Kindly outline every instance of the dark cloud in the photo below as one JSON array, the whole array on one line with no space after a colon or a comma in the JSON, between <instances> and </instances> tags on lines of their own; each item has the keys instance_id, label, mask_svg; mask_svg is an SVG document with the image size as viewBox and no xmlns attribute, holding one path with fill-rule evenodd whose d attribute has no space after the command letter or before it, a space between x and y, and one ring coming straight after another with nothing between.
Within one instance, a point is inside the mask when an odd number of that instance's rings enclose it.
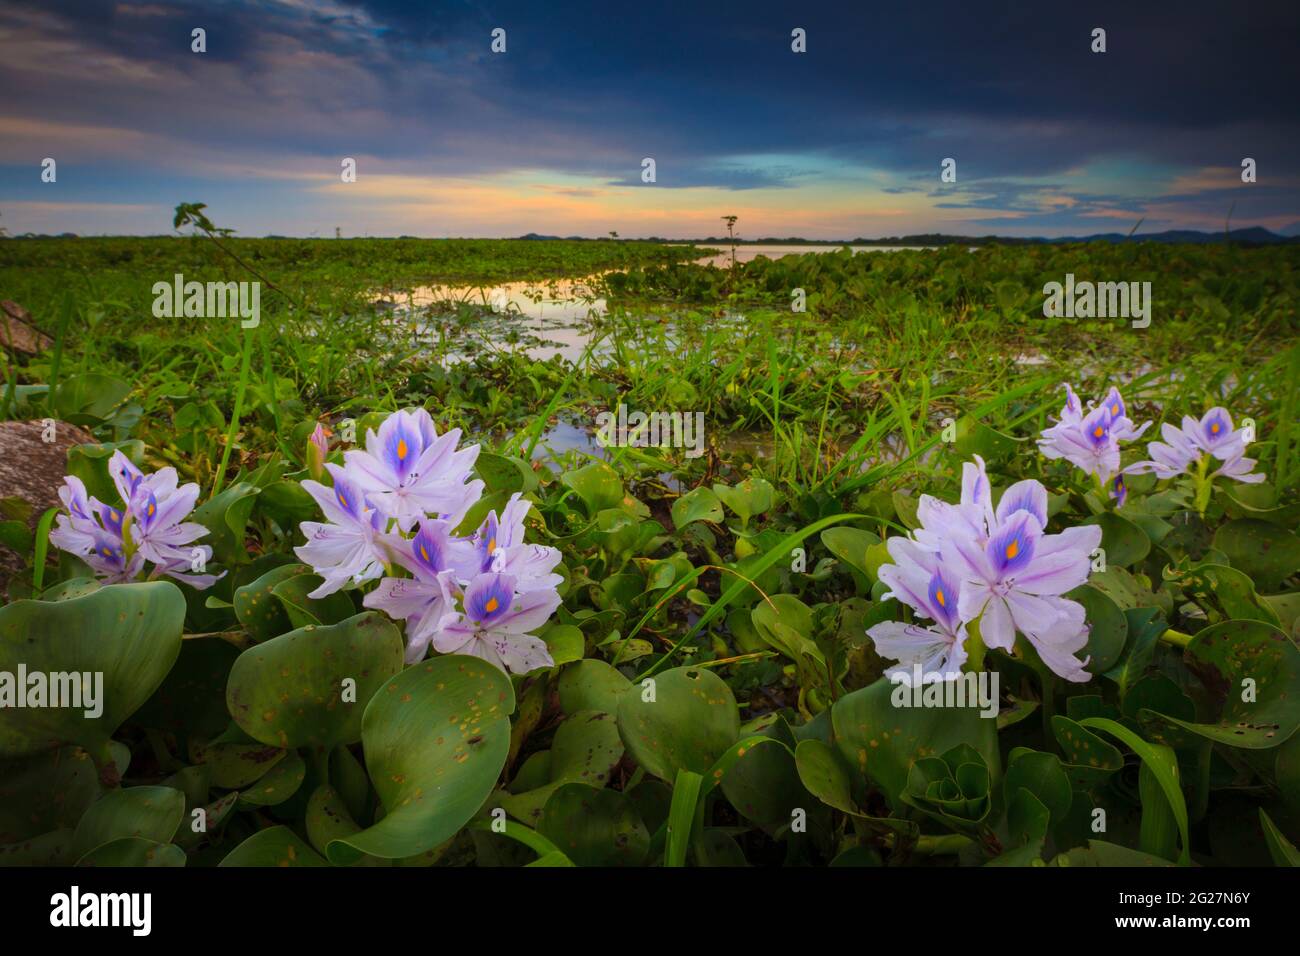
<instances>
[{"instance_id":1,"label":"dark cloud","mask_svg":"<svg viewBox=\"0 0 1300 956\"><path fill-rule=\"evenodd\" d=\"M1070 217L1090 209L1133 210L1142 197L1100 195L1062 175L1109 156L1179 169L1234 166L1248 154L1275 180L1300 180L1293 143L1300 141L1295 105L1300 6L1292 0L1251 4L1100 2L1083 6L949 1L887 6L820 2L715 4L669 0L642 4L364 0L238 0L220 5L162 0L50 0L41 4L0 1L0 25L16 42L0 62L4 117L126 130L143 137L152 161L178 168L247 166L253 175L346 155L363 156L380 168L412 175L461 176L522 170L590 177L614 186L640 184L640 159L655 156L661 187L707 186L740 191L798 187L841 169L886 172L885 194L928 193L940 207ZM939 160L957 158L961 185L937 189ZM1265 198L1300 215L1294 192L1280 189L1252 198L1261 207ZM190 30L207 30L207 55L190 52ZM792 28L807 30L807 54L790 52ZM1107 30L1107 53L1089 51L1093 27ZM490 33L506 29L508 53L490 53ZM762 156L807 157L807 163L762 162ZM0 162L19 161L0 144ZM100 165L120 162L107 150Z\"/></svg>"}]
</instances>

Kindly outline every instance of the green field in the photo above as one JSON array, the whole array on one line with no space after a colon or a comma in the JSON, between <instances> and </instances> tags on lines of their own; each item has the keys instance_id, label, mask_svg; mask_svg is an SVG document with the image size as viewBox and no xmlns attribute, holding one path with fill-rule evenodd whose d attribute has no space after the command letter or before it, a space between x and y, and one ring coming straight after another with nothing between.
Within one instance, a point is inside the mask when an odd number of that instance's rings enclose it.
<instances>
[{"instance_id":1,"label":"green field","mask_svg":"<svg viewBox=\"0 0 1300 956\"><path fill-rule=\"evenodd\" d=\"M619 241L241 239L184 237L0 240L0 296L22 304L51 346L8 358L3 418L76 423L98 442L70 449L67 472L109 501L108 456L119 450L147 474L168 466L194 484L217 584L96 584L86 563L46 542L53 516L7 498L3 541L19 558L0 617L0 671L14 663L25 634L48 634L61 669L105 671L113 727L52 718L0 731L0 862L126 863L146 852L188 865L304 863L729 865L1242 864L1297 862L1300 837L1300 414L1300 246L1054 244L800 255L721 268L693 265L702 249ZM310 599L293 549L321 512L307 491L309 437L319 422L330 431L332 464L395 411L411 407L480 446L475 472L487 487L458 527L467 534L518 491L533 503L527 539L559 550L562 602L539 634L555 664L519 675L465 673L465 658L435 654L393 677L428 713L387 713L392 697L364 679L347 726L319 701L355 673L386 673L400 628L361 603L371 583ZM996 490L1033 478L1048 489L1048 531L1099 524L1105 564L1072 594L1088 611L1087 680L1064 680L1021 635L1012 651L969 639L968 669L999 675L997 720L959 709L898 710L869 627L914 620L878 575L892 557L884 541L916 530L921 496L957 500L964 464L979 455ZM1087 404L1120 388L1131 420L1155 424L1122 449L1125 466L1142 459L1161 429L1221 406L1252 429L1247 453L1267 480L1253 485L1194 471L1179 479L1132 473L1119 503L1078 467L1042 456L1034 440L1060 415L1067 382ZM1076 279L1152 283L1149 327L1121 318L1044 318L1043 287ZM155 283L261 281L260 319L154 316ZM697 447L600 446L597 423L618 410L702 415ZM467 714L420 679L422 669L468 694L498 694L466 751L446 755L423 739ZM248 699L275 713L274 691L248 675L269 660L301 675L307 718L247 716ZM573 298L569 279L586 292L554 318L492 308L493 286L523 282L541 303ZM136 657L107 656L96 630L130 618ZM421 804L408 777L436 786L444 773L458 799ZM27 808L52 786L70 794L56 811ZM213 822L200 834L187 825L197 807Z\"/></svg>"}]
</instances>

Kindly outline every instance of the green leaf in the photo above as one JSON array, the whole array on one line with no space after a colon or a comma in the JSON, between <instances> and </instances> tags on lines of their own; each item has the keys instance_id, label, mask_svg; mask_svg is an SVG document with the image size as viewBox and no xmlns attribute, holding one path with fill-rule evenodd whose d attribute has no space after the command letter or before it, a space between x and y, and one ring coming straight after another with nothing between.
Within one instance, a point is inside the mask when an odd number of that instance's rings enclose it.
<instances>
[{"instance_id":1,"label":"green leaf","mask_svg":"<svg viewBox=\"0 0 1300 956\"><path fill-rule=\"evenodd\" d=\"M1134 523L1112 512L1104 512L1088 519L1082 523L1099 525L1102 529L1102 541L1101 546L1105 552L1106 566L1129 567L1143 560L1150 551L1151 543L1147 535Z\"/></svg>"},{"instance_id":2,"label":"green leaf","mask_svg":"<svg viewBox=\"0 0 1300 956\"><path fill-rule=\"evenodd\" d=\"M355 615L356 609L350 596L345 591L336 591L322 598L312 598L307 596L322 584L323 578L311 573L302 573L280 581L272 588L272 595L284 608L292 626L296 628L337 624Z\"/></svg>"},{"instance_id":3,"label":"green leaf","mask_svg":"<svg viewBox=\"0 0 1300 956\"><path fill-rule=\"evenodd\" d=\"M650 848L650 836L638 812L623 793L608 789L594 789L586 784L570 783L556 788L545 805L537 830L556 844L577 866L638 866L643 864Z\"/></svg>"},{"instance_id":4,"label":"green leaf","mask_svg":"<svg viewBox=\"0 0 1300 956\"><path fill-rule=\"evenodd\" d=\"M208 766L213 784L221 788L242 789L249 786L272 770L286 756L287 751L257 743L221 742L205 746L196 747L192 756L197 762Z\"/></svg>"},{"instance_id":5,"label":"green leaf","mask_svg":"<svg viewBox=\"0 0 1300 956\"><path fill-rule=\"evenodd\" d=\"M1261 806L1259 810L1260 823L1263 830L1270 854L1275 864L1280 867L1300 867L1300 852L1277 827Z\"/></svg>"},{"instance_id":6,"label":"green leaf","mask_svg":"<svg viewBox=\"0 0 1300 956\"><path fill-rule=\"evenodd\" d=\"M559 479L565 486L571 488L583 502L586 508L588 518L594 518L600 511L611 508L621 508L624 504L624 495L623 484L616 472L606 463L597 461L589 464L580 469L562 474Z\"/></svg>"},{"instance_id":7,"label":"green leaf","mask_svg":"<svg viewBox=\"0 0 1300 956\"><path fill-rule=\"evenodd\" d=\"M691 491L674 501L671 507L671 516L675 527L679 530L696 521L705 521L719 524L723 519L723 511L717 495L710 489L702 486Z\"/></svg>"},{"instance_id":8,"label":"green leaf","mask_svg":"<svg viewBox=\"0 0 1300 956\"><path fill-rule=\"evenodd\" d=\"M17 843L53 830L75 827L84 812L102 793L95 765L84 750L76 747L66 748L0 762L0 846Z\"/></svg>"},{"instance_id":9,"label":"green leaf","mask_svg":"<svg viewBox=\"0 0 1300 956\"><path fill-rule=\"evenodd\" d=\"M1073 788L1087 791L1103 785L1115 773L1123 768L1123 758L1118 749L1090 732L1075 721L1063 715L1053 715L1051 722L1052 729L1064 757L1062 768L1068 777Z\"/></svg>"},{"instance_id":10,"label":"green leaf","mask_svg":"<svg viewBox=\"0 0 1300 956\"><path fill-rule=\"evenodd\" d=\"M1058 824L1068 814L1073 797L1070 780L1055 754L1021 749L1011 755L1004 783L1007 805L1011 806L1017 790L1023 789L1033 794L1050 813L1052 824Z\"/></svg>"},{"instance_id":11,"label":"green leaf","mask_svg":"<svg viewBox=\"0 0 1300 956\"><path fill-rule=\"evenodd\" d=\"M60 383L53 400L53 406L63 420L79 425L96 425L108 418L132 390L131 384L113 376L97 372L89 372L69 377Z\"/></svg>"},{"instance_id":12,"label":"green leaf","mask_svg":"<svg viewBox=\"0 0 1300 956\"><path fill-rule=\"evenodd\" d=\"M187 860L184 850L177 845L158 842L138 837L127 837L106 843L81 857L76 865L82 867L185 867Z\"/></svg>"},{"instance_id":13,"label":"green leaf","mask_svg":"<svg viewBox=\"0 0 1300 956\"><path fill-rule=\"evenodd\" d=\"M561 710L566 714L571 715L586 710L617 714L621 697L632 688L631 682L613 667L603 661L595 659L584 659L563 670L558 681L558 693Z\"/></svg>"},{"instance_id":14,"label":"green leaf","mask_svg":"<svg viewBox=\"0 0 1300 956\"><path fill-rule=\"evenodd\" d=\"M720 786L731 805L744 817L762 826L776 828L790 824L795 808L807 809L809 793L801 782L794 754L786 744L774 738L760 738L750 746L743 748L722 778Z\"/></svg>"},{"instance_id":15,"label":"green leaf","mask_svg":"<svg viewBox=\"0 0 1300 956\"><path fill-rule=\"evenodd\" d=\"M331 626L301 628L243 651L231 669L226 695L228 710L244 732L259 742L284 748L307 746L330 748L341 743L353 743L361 738L362 714L377 690L402 668L403 646L399 631L382 615L372 610Z\"/></svg>"},{"instance_id":16,"label":"green leaf","mask_svg":"<svg viewBox=\"0 0 1300 956\"><path fill-rule=\"evenodd\" d=\"M109 791L88 809L76 827L72 848L73 856L80 860L87 854L113 841L134 837L161 844L171 843L182 820L185 809L185 796L179 790L160 786L143 786Z\"/></svg>"},{"instance_id":17,"label":"green leaf","mask_svg":"<svg viewBox=\"0 0 1300 956\"><path fill-rule=\"evenodd\" d=\"M868 582L874 580L874 568L870 567L868 555L869 549L880 543L880 538L874 533L861 529L845 527L834 527L822 531L820 539L830 552L850 567L862 574Z\"/></svg>"},{"instance_id":18,"label":"green leaf","mask_svg":"<svg viewBox=\"0 0 1300 956\"><path fill-rule=\"evenodd\" d=\"M1163 858L1104 841L1091 840L1086 847L1076 847L1057 856L1049 865L1056 866L1089 867L1167 867L1172 865L1169 861Z\"/></svg>"},{"instance_id":19,"label":"green leaf","mask_svg":"<svg viewBox=\"0 0 1300 956\"><path fill-rule=\"evenodd\" d=\"M992 867L1013 867L1038 865L1041 861L1042 851L1052 814L1035 793L1023 787L1017 787L1008 801L1007 816L1008 832L1012 846L987 864Z\"/></svg>"},{"instance_id":20,"label":"green leaf","mask_svg":"<svg viewBox=\"0 0 1300 956\"><path fill-rule=\"evenodd\" d=\"M715 484L711 487L720 501L740 518L742 527L747 527L750 519L767 511L774 505L776 495L774 487L765 479L758 477L752 477L743 480L732 487L722 484Z\"/></svg>"},{"instance_id":21,"label":"green leaf","mask_svg":"<svg viewBox=\"0 0 1300 956\"><path fill-rule=\"evenodd\" d=\"M503 492L510 494L517 492L530 492L538 486L538 478L535 472L523 461L517 458L502 456L481 450L475 462L475 471L484 482L489 492Z\"/></svg>"},{"instance_id":22,"label":"green leaf","mask_svg":"<svg viewBox=\"0 0 1300 956\"><path fill-rule=\"evenodd\" d=\"M1174 817L1181 839L1178 861L1181 865L1188 865L1190 861L1190 846L1188 834L1188 818L1185 800L1180 786L1178 762L1173 750L1167 746L1148 743L1127 727L1107 718L1091 717L1080 721L1081 726L1101 730L1122 741L1140 757L1144 764L1150 767Z\"/></svg>"},{"instance_id":23,"label":"green leaf","mask_svg":"<svg viewBox=\"0 0 1300 956\"><path fill-rule=\"evenodd\" d=\"M585 649L585 639L581 630L576 626L563 624L554 624L539 635L546 644L556 666L581 660Z\"/></svg>"},{"instance_id":24,"label":"green leaf","mask_svg":"<svg viewBox=\"0 0 1300 956\"><path fill-rule=\"evenodd\" d=\"M245 840L220 861L218 867L322 867L330 865L287 826L275 826L262 830Z\"/></svg>"},{"instance_id":25,"label":"green leaf","mask_svg":"<svg viewBox=\"0 0 1300 956\"><path fill-rule=\"evenodd\" d=\"M992 783L996 784L1001 775L994 719L981 717L978 707L895 706L891 699L896 695L908 702L912 700L912 688L883 679L842 697L832 706L832 720L837 746L851 767L884 790L893 806L898 806L912 761L920 757L941 754L960 744L969 744L984 760Z\"/></svg>"},{"instance_id":26,"label":"green leaf","mask_svg":"<svg viewBox=\"0 0 1300 956\"><path fill-rule=\"evenodd\" d=\"M666 781L673 781L681 769L704 775L713 764L737 739L740 724L737 706L730 687L713 672L700 668L682 667L665 671L619 699L618 727L628 753L648 772Z\"/></svg>"},{"instance_id":27,"label":"green leaf","mask_svg":"<svg viewBox=\"0 0 1300 956\"><path fill-rule=\"evenodd\" d=\"M1261 621L1231 620L1198 631L1186 649L1185 658L1210 689L1223 699L1218 719L1210 723L1198 723L1162 713L1163 718L1191 732L1221 744L1249 749L1266 749L1281 745L1300 728L1300 711L1295 702L1300 699L1300 650L1282 631Z\"/></svg>"},{"instance_id":28,"label":"green leaf","mask_svg":"<svg viewBox=\"0 0 1300 956\"><path fill-rule=\"evenodd\" d=\"M1160 636L1165 630L1165 621L1159 609L1151 607L1125 609L1128 639L1121 659L1103 675L1118 683L1121 697L1141 678L1150 663Z\"/></svg>"},{"instance_id":29,"label":"green leaf","mask_svg":"<svg viewBox=\"0 0 1300 956\"><path fill-rule=\"evenodd\" d=\"M300 564L289 564L270 569L250 583L234 590L233 603L237 619L254 641L264 641L293 629L285 605L274 597L274 588L282 582L308 572L307 566Z\"/></svg>"},{"instance_id":30,"label":"green leaf","mask_svg":"<svg viewBox=\"0 0 1300 956\"><path fill-rule=\"evenodd\" d=\"M675 777L668 820L666 826L666 841L664 859L664 867L683 867L695 825L697 805L703 780L701 775L686 769L679 769Z\"/></svg>"},{"instance_id":31,"label":"green leaf","mask_svg":"<svg viewBox=\"0 0 1300 956\"><path fill-rule=\"evenodd\" d=\"M1068 593L1066 597L1083 605L1090 630L1088 643L1083 655L1090 659L1086 669L1094 675L1102 674L1114 667L1122 655L1128 635L1127 617L1111 598L1101 591L1089 585L1084 585Z\"/></svg>"},{"instance_id":32,"label":"green leaf","mask_svg":"<svg viewBox=\"0 0 1300 956\"><path fill-rule=\"evenodd\" d=\"M240 809L261 806L273 806L284 802L296 793L303 782L306 772L306 766L301 756L295 751L290 751L285 758L277 762L274 767L238 796Z\"/></svg>"},{"instance_id":33,"label":"green leaf","mask_svg":"<svg viewBox=\"0 0 1300 956\"><path fill-rule=\"evenodd\" d=\"M111 785L116 782L107 742L123 722L145 703L162 682L180 652L186 601L178 588L169 582L110 585L79 597L57 602L18 600L0 609L0 670L16 676L21 663L27 672L103 675L98 701L103 713L88 719L85 709L42 706L9 710L0 725L0 757L20 756L75 743L90 752Z\"/></svg>"},{"instance_id":34,"label":"green leaf","mask_svg":"<svg viewBox=\"0 0 1300 956\"><path fill-rule=\"evenodd\" d=\"M1225 566L1206 563L1192 568L1183 573L1175 573L1174 580L1181 585L1194 597L1221 612L1226 618L1258 620L1276 626L1280 624L1277 614L1270 605L1259 596L1250 577L1240 570Z\"/></svg>"},{"instance_id":35,"label":"green leaf","mask_svg":"<svg viewBox=\"0 0 1300 956\"><path fill-rule=\"evenodd\" d=\"M245 543L245 531L260 489L251 483L239 482L227 488L195 509L191 519L209 529L209 535L203 538L203 543L213 547L215 561L230 567L248 561L249 553Z\"/></svg>"},{"instance_id":36,"label":"green leaf","mask_svg":"<svg viewBox=\"0 0 1300 956\"><path fill-rule=\"evenodd\" d=\"M450 655L420 662L391 678L368 703L362 721L362 738L368 772L387 814L371 827L352 836L336 839L328 847L329 859L339 865L354 862L362 853L393 860L425 852L450 838L474 816L493 789L509 752L510 718L516 703L511 681L502 671L477 657Z\"/></svg>"},{"instance_id":37,"label":"green leaf","mask_svg":"<svg viewBox=\"0 0 1300 956\"><path fill-rule=\"evenodd\" d=\"M1250 577L1258 590L1275 590L1281 586L1283 581L1300 570L1300 536L1269 522L1253 519L1238 519L1221 525L1214 535L1214 547L1226 554L1234 567Z\"/></svg>"},{"instance_id":38,"label":"green leaf","mask_svg":"<svg viewBox=\"0 0 1300 956\"><path fill-rule=\"evenodd\" d=\"M547 782L534 789L501 797L501 805L513 816L526 824L535 825L552 793L565 783L574 782L597 788L605 787L614 766L622 759L624 749L613 714L584 710L568 717L557 730L551 747Z\"/></svg>"}]
</instances>

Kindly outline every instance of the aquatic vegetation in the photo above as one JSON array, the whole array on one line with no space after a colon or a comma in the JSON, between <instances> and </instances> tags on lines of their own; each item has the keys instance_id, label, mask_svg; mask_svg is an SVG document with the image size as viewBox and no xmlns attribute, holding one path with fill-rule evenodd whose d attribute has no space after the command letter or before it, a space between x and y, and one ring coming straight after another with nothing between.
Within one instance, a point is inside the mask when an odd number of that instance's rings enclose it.
<instances>
[{"instance_id":1,"label":"aquatic vegetation","mask_svg":"<svg viewBox=\"0 0 1300 956\"><path fill-rule=\"evenodd\" d=\"M221 576L189 572L205 567L212 554L210 546L192 544L209 533L201 523L183 520L193 511L199 494L197 483L178 484L176 469L168 467L147 476L118 450L107 463L119 498L118 506L107 504L88 494L84 483L75 476L66 476L59 494L67 513L58 515L49 536L50 544L81 557L106 584L137 580L148 567L148 577L169 576L205 590Z\"/></svg>"},{"instance_id":2,"label":"aquatic vegetation","mask_svg":"<svg viewBox=\"0 0 1300 956\"><path fill-rule=\"evenodd\" d=\"M345 467L325 463L333 487L308 479L301 483L330 521L301 524L307 543L294 550L323 580L307 597L321 600L348 584L359 585L385 574L378 590L366 595L363 603L407 624L407 663L419 661L430 644L439 652L472 654L518 674L555 664L543 642L528 632L543 626L561 602L555 588L563 579L547 572L562 560L558 550L524 543L523 519L530 505L513 496L499 519L493 510L473 536L457 537L452 530L482 496L484 481L469 479L480 448L476 445L458 450L460 432L456 429L440 436L427 410L421 408L391 413L376 431L367 431L366 449L345 452ZM319 424L309 440L308 458L321 456L322 431ZM409 572L413 578L393 576L400 568Z\"/></svg>"},{"instance_id":3,"label":"aquatic vegetation","mask_svg":"<svg viewBox=\"0 0 1300 956\"><path fill-rule=\"evenodd\" d=\"M1290 861L1300 834L1300 465L1294 247L1028 246L755 259L723 270L689 263L699 250L632 242L310 241L221 239L285 293L263 290L261 324L191 317L147 322L150 282L180 273L206 283L243 274L222 250L192 239L21 240L0 242L0 279L61 351L14 358L5 408L34 427L55 417L90 431L52 480L61 508L5 500L1 538L17 560L0 617L0 673L102 673L104 714L91 721L75 708L7 709L0 730L0 862L258 866L1235 865ZM406 288L593 275L606 311L577 321L578 360L541 357L507 316L440 302L393 309ZM1066 272L1154 281L1150 328L1042 317L1036 290ZM699 447L597 442L598 423L623 406L631 412L702 415Z\"/></svg>"}]
</instances>

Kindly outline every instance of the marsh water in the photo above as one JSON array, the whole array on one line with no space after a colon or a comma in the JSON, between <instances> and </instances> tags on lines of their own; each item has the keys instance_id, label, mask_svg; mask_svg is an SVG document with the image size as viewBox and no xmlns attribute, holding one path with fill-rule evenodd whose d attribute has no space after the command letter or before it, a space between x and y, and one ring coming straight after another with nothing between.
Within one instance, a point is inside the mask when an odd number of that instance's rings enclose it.
<instances>
[{"instance_id":1,"label":"marsh water","mask_svg":"<svg viewBox=\"0 0 1300 956\"><path fill-rule=\"evenodd\" d=\"M584 278L509 282L489 286L435 285L377 293L372 300L377 310L388 317L395 338L417 348L437 350L445 363L464 362L485 351L519 351L536 360L547 361L556 358L578 363L588 351L597 362L608 356L610 348L600 337L597 320L609 315L606 299L598 293L599 275ZM532 457L552 465L567 453L608 460L610 453L595 440L594 428L559 419L542 433ZM735 248L735 261L740 264L762 256L775 259L790 255L836 252L844 246L750 245ZM774 453L771 433L738 433L712 437L730 451L744 451L760 459ZM670 310L645 309L637 318L660 322L666 342L673 342L673 315ZM696 262L725 269L733 262L730 250L702 255ZM923 247L849 246L854 253L899 251ZM726 310L713 321L744 323L744 314ZM671 485L671 475L660 476Z\"/></svg>"}]
</instances>

